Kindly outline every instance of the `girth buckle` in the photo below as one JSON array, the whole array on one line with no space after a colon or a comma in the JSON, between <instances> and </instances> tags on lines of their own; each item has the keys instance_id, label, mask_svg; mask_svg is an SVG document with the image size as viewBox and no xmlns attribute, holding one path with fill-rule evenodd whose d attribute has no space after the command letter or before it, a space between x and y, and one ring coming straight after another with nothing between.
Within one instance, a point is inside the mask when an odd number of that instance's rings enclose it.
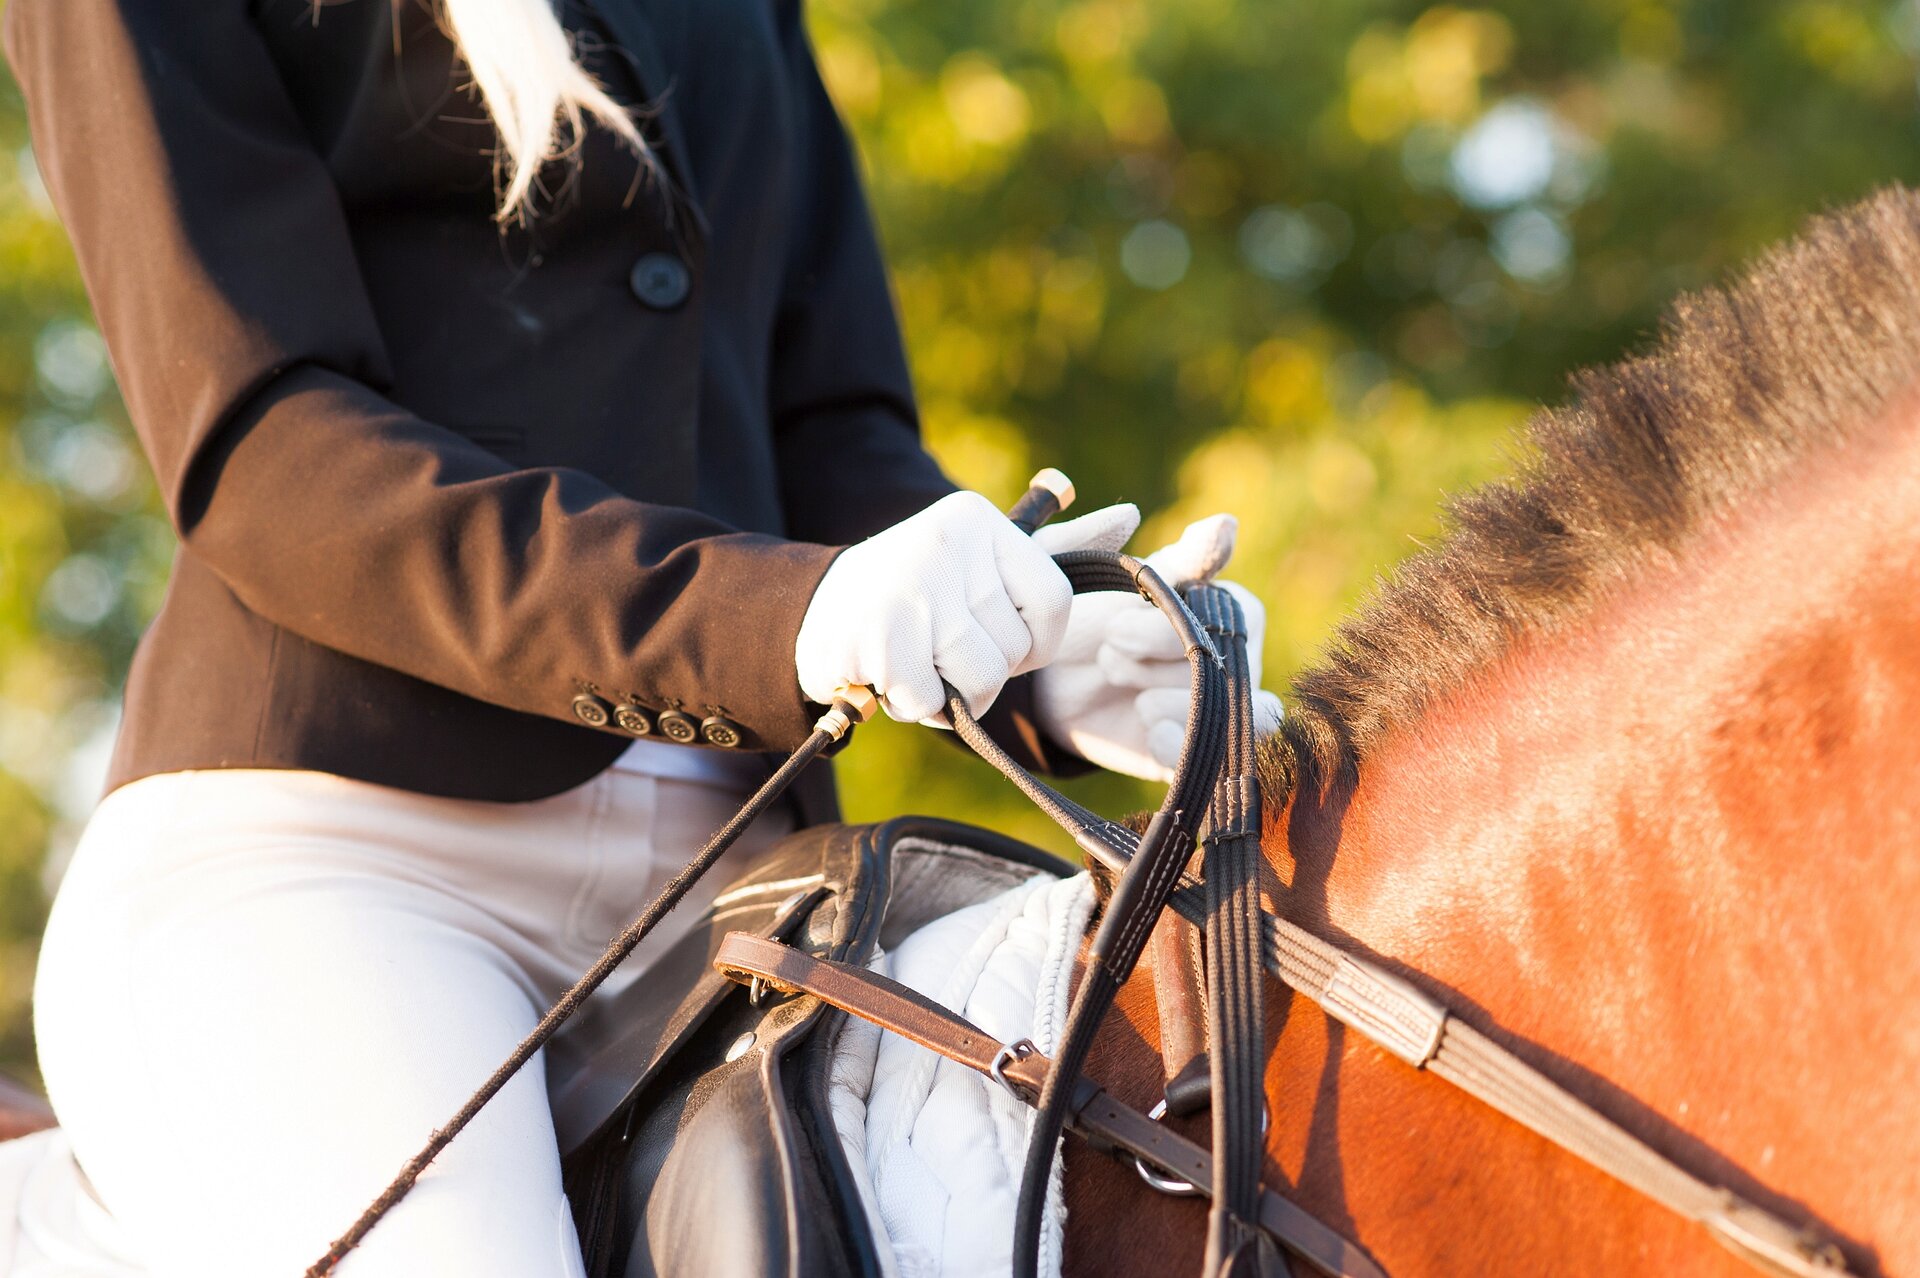
<instances>
[{"instance_id":1,"label":"girth buckle","mask_svg":"<svg viewBox=\"0 0 1920 1278\"><path fill-rule=\"evenodd\" d=\"M1006 1077L1005 1070L1008 1065L1036 1054L1038 1049L1031 1039L1024 1038L1001 1045L988 1067L988 1074L1016 1100L1025 1105L1025 1099L1013 1083Z\"/></svg>"}]
</instances>

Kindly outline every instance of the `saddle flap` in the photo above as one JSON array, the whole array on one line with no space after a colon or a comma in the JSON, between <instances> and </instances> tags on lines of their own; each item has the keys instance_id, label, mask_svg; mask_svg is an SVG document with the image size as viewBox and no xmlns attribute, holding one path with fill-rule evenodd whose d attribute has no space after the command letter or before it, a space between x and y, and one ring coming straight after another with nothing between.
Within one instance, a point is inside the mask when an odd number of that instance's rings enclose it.
<instances>
[{"instance_id":1,"label":"saddle flap","mask_svg":"<svg viewBox=\"0 0 1920 1278\"><path fill-rule=\"evenodd\" d=\"M646 976L595 1009L549 1069L556 1128L565 1156L567 1186L592 1274L642 1278L659 1274L696 1278L747 1271L805 1276L879 1272L865 1206L832 1122L827 1092L832 1043L845 1015L810 997L756 999L710 966L721 940L731 930L773 937L825 959L864 965L884 942L940 915L992 896L1039 874L1070 874L1073 867L1027 845L955 823L913 817L877 826L827 826L802 831L780 842L729 888ZM692 1245L685 1221L727 1218L728 1237Z\"/></svg>"},{"instance_id":2,"label":"saddle flap","mask_svg":"<svg viewBox=\"0 0 1920 1278\"><path fill-rule=\"evenodd\" d=\"M816 875L811 887L792 888L776 879L765 885L742 885L733 901L725 893L696 927L674 944L645 976L615 998L589 1005L546 1049L546 1078L558 1146L564 1155L579 1147L707 1021L733 986L711 969L711 952L728 928L792 940L799 926L826 894Z\"/></svg>"},{"instance_id":3,"label":"saddle flap","mask_svg":"<svg viewBox=\"0 0 1920 1278\"><path fill-rule=\"evenodd\" d=\"M611 998L590 1001L545 1049L547 1083L558 1143L563 1156L579 1148L657 1074L709 1020L722 1000L737 987L713 970L712 960L727 932L743 931L800 944L824 956L857 963L933 918L993 895L1037 873L1071 875L1075 867L1017 840L957 823L916 816L876 825L825 825L798 831L763 852L641 979Z\"/></svg>"}]
</instances>

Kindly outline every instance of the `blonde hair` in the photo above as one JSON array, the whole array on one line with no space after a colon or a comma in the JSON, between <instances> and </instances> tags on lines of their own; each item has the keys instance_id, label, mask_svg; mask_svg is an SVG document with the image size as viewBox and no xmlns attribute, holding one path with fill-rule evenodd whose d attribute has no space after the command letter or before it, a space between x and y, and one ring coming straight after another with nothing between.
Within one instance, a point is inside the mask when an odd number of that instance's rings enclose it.
<instances>
[{"instance_id":1,"label":"blonde hair","mask_svg":"<svg viewBox=\"0 0 1920 1278\"><path fill-rule=\"evenodd\" d=\"M443 23L471 72L472 82L500 136L498 218L502 222L524 222L531 212L540 168L552 159L575 158L589 118L613 132L646 162L649 150L630 112L618 104L581 66L550 0L440 0Z\"/></svg>"}]
</instances>

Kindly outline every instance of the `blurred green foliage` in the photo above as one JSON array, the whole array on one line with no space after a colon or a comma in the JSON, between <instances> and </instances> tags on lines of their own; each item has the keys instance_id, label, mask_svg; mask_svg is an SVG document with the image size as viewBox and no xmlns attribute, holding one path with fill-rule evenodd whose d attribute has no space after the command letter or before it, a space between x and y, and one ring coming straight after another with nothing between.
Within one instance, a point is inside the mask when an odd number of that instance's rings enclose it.
<instances>
[{"instance_id":1,"label":"blurred green foliage","mask_svg":"<svg viewBox=\"0 0 1920 1278\"><path fill-rule=\"evenodd\" d=\"M1005 502L1038 465L1057 464L1078 480L1084 505L1131 499L1151 513L1141 546L1171 538L1185 521L1224 508L1243 521L1234 574L1268 602L1267 683L1280 687L1382 570L1436 531L1440 495L1503 470L1507 435L1532 402L1557 396L1569 371L1631 350L1673 293L1711 280L1815 211L1914 175L1920 160L1917 0L1567 0L1454 7L1372 0L974 0L810 0L822 69L864 153L922 395L928 440L958 478ZM29 154L17 91L0 91L0 1064L26 1064L25 1000L49 872L91 801L131 646L158 601L171 549L64 243ZM922 730L876 723L843 758L842 785L855 818L909 810L954 815L1063 845L997 776ZM1071 787L1110 811L1151 803L1147 787L1099 777Z\"/></svg>"}]
</instances>

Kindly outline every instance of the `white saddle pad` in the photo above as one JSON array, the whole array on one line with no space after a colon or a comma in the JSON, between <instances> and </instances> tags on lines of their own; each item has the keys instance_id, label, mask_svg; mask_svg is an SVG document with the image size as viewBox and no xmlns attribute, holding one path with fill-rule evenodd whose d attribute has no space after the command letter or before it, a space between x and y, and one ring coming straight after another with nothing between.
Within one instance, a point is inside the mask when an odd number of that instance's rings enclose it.
<instances>
[{"instance_id":1,"label":"white saddle pad","mask_svg":"<svg viewBox=\"0 0 1920 1278\"><path fill-rule=\"evenodd\" d=\"M889 1271L901 1278L998 1278L1009 1271L1015 1209L1032 1111L982 1075L852 1017L835 1049L831 1094L837 1130L865 1194L875 1233L890 1244ZM1063 880L1040 878L927 924L871 966L950 1008L1004 1043L1029 1037L1043 1053L1053 1052L1067 1009L1072 968L1095 901L1091 881L1081 875ZM1040 1252L1040 1275L1059 1276L1065 1213L1059 1167L1056 1161Z\"/></svg>"}]
</instances>

